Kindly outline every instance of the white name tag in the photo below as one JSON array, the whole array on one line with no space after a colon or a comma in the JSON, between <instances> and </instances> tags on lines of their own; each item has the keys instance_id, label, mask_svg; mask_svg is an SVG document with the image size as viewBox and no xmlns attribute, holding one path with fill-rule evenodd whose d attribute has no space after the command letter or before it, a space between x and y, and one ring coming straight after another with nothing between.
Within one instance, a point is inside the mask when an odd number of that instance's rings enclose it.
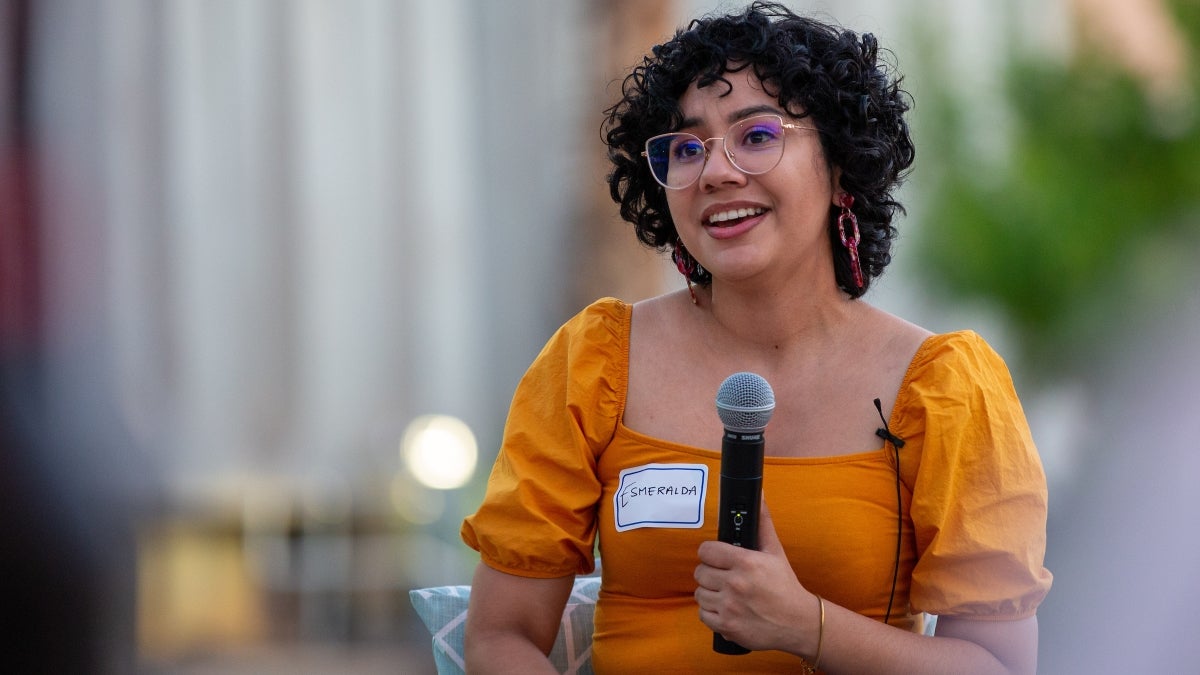
<instances>
[{"instance_id":1,"label":"white name tag","mask_svg":"<svg viewBox=\"0 0 1200 675\"><path fill-rule=\"evenodd\" d=\"M620 532L645 527L674 528L699 528L703 526L708 467L702 464L649 464L623 470L620 474L618 488L614 497L616 530Z\"/></svg>"}]
</instances>

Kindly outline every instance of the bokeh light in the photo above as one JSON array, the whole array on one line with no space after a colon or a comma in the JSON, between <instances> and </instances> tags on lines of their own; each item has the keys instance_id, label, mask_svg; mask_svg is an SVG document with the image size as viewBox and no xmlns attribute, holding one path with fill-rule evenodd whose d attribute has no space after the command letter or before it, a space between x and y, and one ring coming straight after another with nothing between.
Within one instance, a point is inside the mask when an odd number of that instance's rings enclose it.
<instances>
[{"instance_id":1,"label":"bokeh light","mask_svg":"<svg viewBox=\"0 0 1200 675\"><path fill-rule=\"evenodd\" d=\"M470 480L475 470L478 452L475 436L468 425L455 417L440 415L427 415L416 418L407 428L401 441L401 457L412 476L424 486L439 490L447 490L459 488Z\"/></svg>"}]
</instances>

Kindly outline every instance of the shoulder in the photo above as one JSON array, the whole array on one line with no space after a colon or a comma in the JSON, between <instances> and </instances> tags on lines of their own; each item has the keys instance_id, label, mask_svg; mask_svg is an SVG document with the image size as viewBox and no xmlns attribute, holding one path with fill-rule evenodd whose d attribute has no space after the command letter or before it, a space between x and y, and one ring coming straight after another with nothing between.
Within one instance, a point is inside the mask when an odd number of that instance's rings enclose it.
<instances>
[{"instance_id":1,"label":"shoulder","mask_svg":"<svg viewBox=\"0 0 1200 675\"><path fill-rule=\"evenodd\" d=\"M924 340L913 359L905 376L896 405L896 422L901 427L938 420L943 426L953 419L964 425L997 424L1023 430L1027 427L1024 415L1010 372L1003 358L983 337L971 330L931 335Z\"/></svg>"},{"instance_id":2,"label":"shoulder","mask_svg":"<svg viewBox=\"0 0 1200 675\"><path fill-rule=\"evenodd\" d=\"M533 370L541 371L544 376L557 379L564 375L570 391L609 392L620 392L624 390L629 353L629 334L632 306L616 298L603 298L593 302L565 322L546 345L535 362Z\"/></svg>"},{"instance_id":3,"label":"shoulder","mask_svg":"<svg viewBox=\"0 0 1200 675\"><path fill-rule=\"evenodd\" d=\"M668 319L683 314L693 309L690 297L686 290L679 290L666 293L636 302L631 307L632 313L635 320L650 320L654 321Z\"/></svg>"},{"instance_id":4,"label":"shoulder","mask_svg":"<svg viewBox=\"0 0 1200 675\"><path fill-rule=\"evenodd\" d=\"M923 327L873 306L857 301L865 308L869 329L863 332L879 336L881 352L888 355L888 362L894 362L898 358L907 366L931 337L935 337L934 333Z\"/></svg>"},{"instance_id":5,"label":"shoulder","mask_svg":"<svg viewBox=\"0 0 1200 675\"><path fill-rule=\"evenodd\" d=\"M679 345L679 341L691 332L688 328L696 318L697 314L687 290L670 292L640 301L630 307L631 333L631 341L636 347L641 346L653 351L663 344Z\"/></svg>"},{"instance_id":6,"label":"shoulder","mask_svg":"<svg viewBox=\"0 0 1200 675\"><path fill-rule=\"evenodd\" d=\"M605 298L594 302L563 323L542 349L523 376L511 403L508 424L513 428L543 428L552 425L551 420L565 420L584 425L584 436L590 440L608 438L623 408L627 383L629 345L628 334L631 306L617 299ZM565 409L583 410L587 415L561 417Z\"/></svg>"},{"instance_id":7,"label":"shoulder","mask_svg":"<svg viewBox=\"0 0 1200 675\"><path fill-rule=\"evenodd\" d=\"M618 324L627 323L631 314L633 306L619 299L610 297L604 297L594 301L576 314L566 325L586 326Z\"/></svg>"},{"instance_id":8,"label":"shoulder","mask_svg":"<svg viewBox=\"0 0 1200 675\"><path fill-rule=\"evenodd\" d=\"M990 381L996 378L1011 384L1011 377L1004 359L982 336L971 330L961 330L954 332L928 335L917 351L910 366L910 384L935 383L941 386L948 384L947 379L958 381L967 378L987 377Z\"/></svg>"},{"instance_id":9,"label":"shoulder","mask_svg":"<svg viewBox=\"0 0 1200 675\"><path fill-rule=\"evenodd\" d=\"M626 350L628 333L632 312L632 306L618 299L606 297L596 300L570 318L561 326L547 345L545 351L563 350L574 353L598 350L602 352L613 350L622 351Z\"/></svg>"}]
</instances>

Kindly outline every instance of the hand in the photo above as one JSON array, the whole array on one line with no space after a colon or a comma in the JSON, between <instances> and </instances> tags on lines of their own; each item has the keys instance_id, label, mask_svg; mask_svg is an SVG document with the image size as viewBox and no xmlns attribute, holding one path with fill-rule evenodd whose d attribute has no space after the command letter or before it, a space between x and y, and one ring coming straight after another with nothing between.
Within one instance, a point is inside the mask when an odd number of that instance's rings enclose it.
<instances>
[{"instance_id":1,"label":"hand","mask_svg":"<svg viewBox=\"0 0 1200 675\"><path fill-rule=\"evenodd\" d=\"M700 563L693 576L698 584L695 597L700 609L700 619L710 629L751 650L776 649L794 651L797 646L789 644L805 633L803 628L814 621L812 608L817 606L804 600L813 596L797 580L780 542L764 498L761 504L757 552L718 541L705 541L699 548Z\"/></svg>"}]
</instances>

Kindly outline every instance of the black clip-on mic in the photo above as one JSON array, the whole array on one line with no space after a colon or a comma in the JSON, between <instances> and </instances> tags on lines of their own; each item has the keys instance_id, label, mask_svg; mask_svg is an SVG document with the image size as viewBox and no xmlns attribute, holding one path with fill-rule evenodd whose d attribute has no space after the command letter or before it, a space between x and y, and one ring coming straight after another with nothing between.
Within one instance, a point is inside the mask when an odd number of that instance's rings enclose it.
<instances>
[{"instance_id":1,"label":"black clip-on mic","mask_svg":"<svg viewBox=\"0 0 1200 675\"><path fill-rule=\"evenodd\" d=\"M873 402L884 425L883 427L876 430L875 434L883 440L891 442L896 449L903 448L905 444L905 441L891 432L887 421L882 412L881 400L877 397Z\"/></svg>"}]
</instances>

